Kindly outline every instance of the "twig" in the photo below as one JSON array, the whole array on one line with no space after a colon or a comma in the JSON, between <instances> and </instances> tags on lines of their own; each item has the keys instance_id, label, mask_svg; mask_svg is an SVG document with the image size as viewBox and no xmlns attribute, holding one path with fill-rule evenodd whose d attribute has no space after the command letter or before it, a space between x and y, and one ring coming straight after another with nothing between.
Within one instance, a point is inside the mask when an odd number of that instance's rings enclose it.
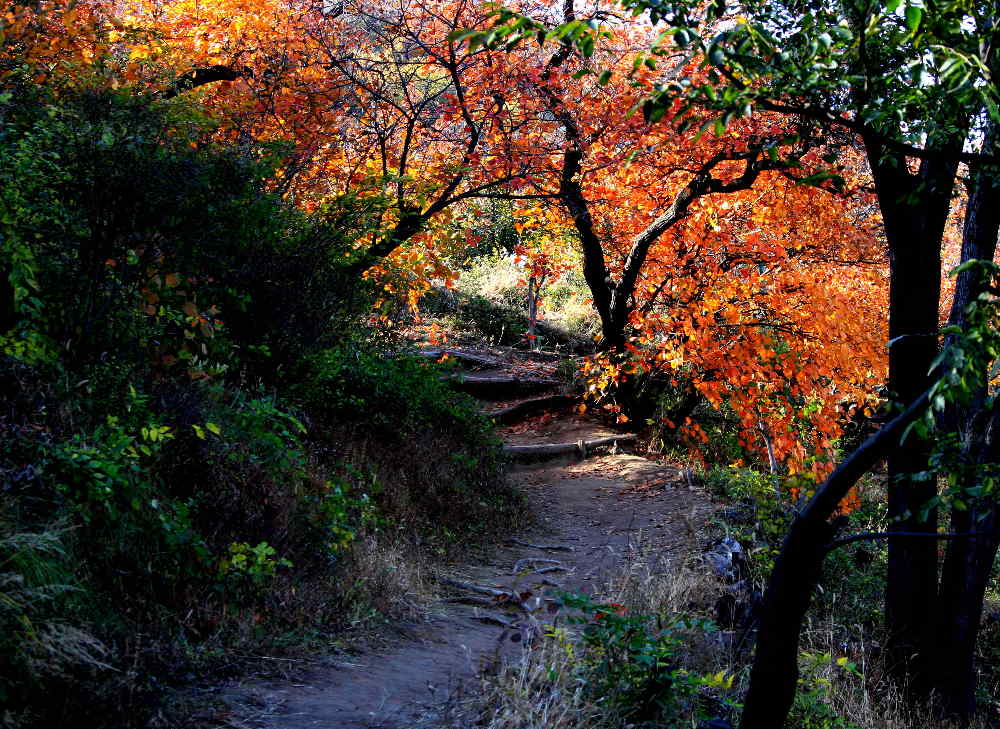
<instances>
[{"instance_id":1,"label":"twig","mask_svg":"<svg viewBox=\"0 0 1000 729\"><path fill-rule=\"evenodd\" d=\"M496 625L508 629L513 630L517 629L517 625L497 616L491 615L474 615L473 619L483 622Z\"/></svg>"},{"instance_id":2,"label":"twig","mask_svg":"<svg viewBox=\"0 0 1000 729\"><path fill-rule=\"evenodd\" d=\"M503 597L513 598L510 592L505 590L480 586L462 582L445 577L439 579L443 583L471 591L496 597L505 596Z\"/></svg>"},{"instance_id":3,"label":"twig","mask_svg":"<svg viewBox=\"0 0 1000 729\"><path fill-rule=\"evenodd\" d=\"M535 570L533 574L541 575L559 571L567 571L567 568L560 566L551 566L536 570Z\"/></svg>"},{"instance_id":4,"label":"twig","mask_svg":"<svg viewBox=\"0 0 1000 729\"><path fill-rule=\"evenodd\" d=\"M458 597L443 598L440 602L447 603L467 604L485 606L492 606L496 604L495 600L471 596L462 596Z\"/></svg>"},{"instance_id":5,"label":"twig","mask_svg":"<svg viewBox=\"0 0 1000 729\"><path fill-rule=\"evenodd\" d=\"M513 570L517 574L527 567L538 564L557 565L561 565L561 563L557 560L542 558L533 558L529 557L518 560L514 565Z\"/></svg>"},{"instance_id":6,"label":"twig","mask_svg":"<svg viewBox=\"0 0 1000 729\"><path fill-rule=\"evenodd\" d=\"M555 551L565 551L570 552L575 551L572 546L562 545L541 545L528 543L515 538L510 538L504 541L507 544L511 544L536 549Z\"/></svg>"}]
</instances>

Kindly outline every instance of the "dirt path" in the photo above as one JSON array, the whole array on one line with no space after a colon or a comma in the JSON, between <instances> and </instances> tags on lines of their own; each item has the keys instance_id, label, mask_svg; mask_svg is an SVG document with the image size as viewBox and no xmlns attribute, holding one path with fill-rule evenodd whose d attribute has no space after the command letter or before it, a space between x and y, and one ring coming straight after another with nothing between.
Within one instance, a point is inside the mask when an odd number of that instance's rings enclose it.
<instances>
[{"instance_id":1,"label":"dirt path","mask_svg":"<svg viewBox=\"0 0 1000 729\"><path fill-rule=\"evenodd\" d=\"M545 612L545 596L561 590L593 591L607 571L620 564L629 548L641 540L644 548L662 556L665 569L671 556L682 556L696 541L696 527L713 507L703 493L691 490L679 470L634 455L614 453L582 460L574 458L517 466L511 477L526 493L536 520L535 527L493 552L487 563L454 566L443 577L441 589L444 598L432 619L405 628L395 644L357 656L325 659L293 681L244 683L227 689L222 697L230 709L224 724L242 729L403 729L434 726L437 711L460 684L474 677L482 663L497 660L498 653L521 650L510 637L530 627L530 611ZM555 417L543 416L505 430L505 439L512 444L585 441L611 433L604 426L578 417L566 415Z\"/></svg>"}]
</instances>

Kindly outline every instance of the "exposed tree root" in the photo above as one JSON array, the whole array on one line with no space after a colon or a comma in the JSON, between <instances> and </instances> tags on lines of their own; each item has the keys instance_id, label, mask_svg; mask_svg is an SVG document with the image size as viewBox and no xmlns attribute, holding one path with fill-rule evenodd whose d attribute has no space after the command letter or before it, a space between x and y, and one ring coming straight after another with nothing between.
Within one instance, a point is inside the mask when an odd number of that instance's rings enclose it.
<instances>
[{"instance_id":1,"label":"exposed tree root","mask_svg":"<svg viewBox=\"0 0 1000 729\"><path fill-rule=\"evenodd\" d=\"M541 550L575 552L573 546L563 545L541 545L528 543L515 538L510 538L504 541L507 544L516 545Z\"/></svg>"}]
</instances>

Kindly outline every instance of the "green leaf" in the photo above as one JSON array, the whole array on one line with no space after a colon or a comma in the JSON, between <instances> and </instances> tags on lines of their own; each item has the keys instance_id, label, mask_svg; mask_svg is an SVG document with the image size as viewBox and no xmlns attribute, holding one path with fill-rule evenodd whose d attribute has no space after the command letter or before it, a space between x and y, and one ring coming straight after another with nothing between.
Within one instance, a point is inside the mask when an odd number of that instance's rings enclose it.
<instances>
[{"instance_id":1,"label":"green leaf","mask_svg":"<svg viewBox=\"0 0 1000 729\"><path fill-rule=\"evenodd\" d=\"M908 29L911 34L916 33L922 20L923 10L920 8L913 5L908 5L905 10L905 21Z\"/></svg>"},{"instance_id":2,"label":"green leaf","mask_svg":"<svg viewBox=\"0 0 1000 729\"><path fill-rule=\"evenodd\" d=\"M206 422L205 427L211 432L216 435L221 435L221 430L218 425L212 422Z\"/></svg>"},{"instance_id":3,"label":"green leaf","mask_svg":"<svg viewBox=\"0 0 1000 729\"><path fill-rule=\"evenodd\" d=\"M645 114L645 106L644 109L644 114L648 123L653 124L661 120L667 112L668 108L664 103L652 103L648 115Z\"/></svg>"}]
</instances>

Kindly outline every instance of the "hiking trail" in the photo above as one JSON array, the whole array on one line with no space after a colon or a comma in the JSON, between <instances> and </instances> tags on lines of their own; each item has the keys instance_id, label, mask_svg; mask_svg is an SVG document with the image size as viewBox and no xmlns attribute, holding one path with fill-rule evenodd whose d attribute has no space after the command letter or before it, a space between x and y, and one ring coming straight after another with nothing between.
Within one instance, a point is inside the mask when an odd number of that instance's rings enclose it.
<instances>
[{"instance_id":1,"label":"hiking trail","mask_svg":"<svg viewBox=\"0 0 1000 729\"><path fill-rule=\"evenodd\" d=\"M526 494L535 523L522 533L514 534L479 563L447 565L437 572L440 598L428 619L398 627L390 641L355 654L327 656L291 673L289 680L248 678L215 690L224 710L211 718L215 726L249 729L432 729L452 693L473 680L481 668L519 650L556 608L549 597L563 591L592 592L638 542L666 569L699 547L699 526L713 509L710 499L696 487L684 469L627 453L630 438L593 418L576 414L570 397L560 393L551 358L515 359L489 351L448 350L447 354L469 368L456 377L456 386L482 399L485 411L498 414L502 436L514 459L509 478ZM524 445L561 447L525 454ZM431 349L425 354L439 359L445 352Z\"/></svg>"}]
</instances>

